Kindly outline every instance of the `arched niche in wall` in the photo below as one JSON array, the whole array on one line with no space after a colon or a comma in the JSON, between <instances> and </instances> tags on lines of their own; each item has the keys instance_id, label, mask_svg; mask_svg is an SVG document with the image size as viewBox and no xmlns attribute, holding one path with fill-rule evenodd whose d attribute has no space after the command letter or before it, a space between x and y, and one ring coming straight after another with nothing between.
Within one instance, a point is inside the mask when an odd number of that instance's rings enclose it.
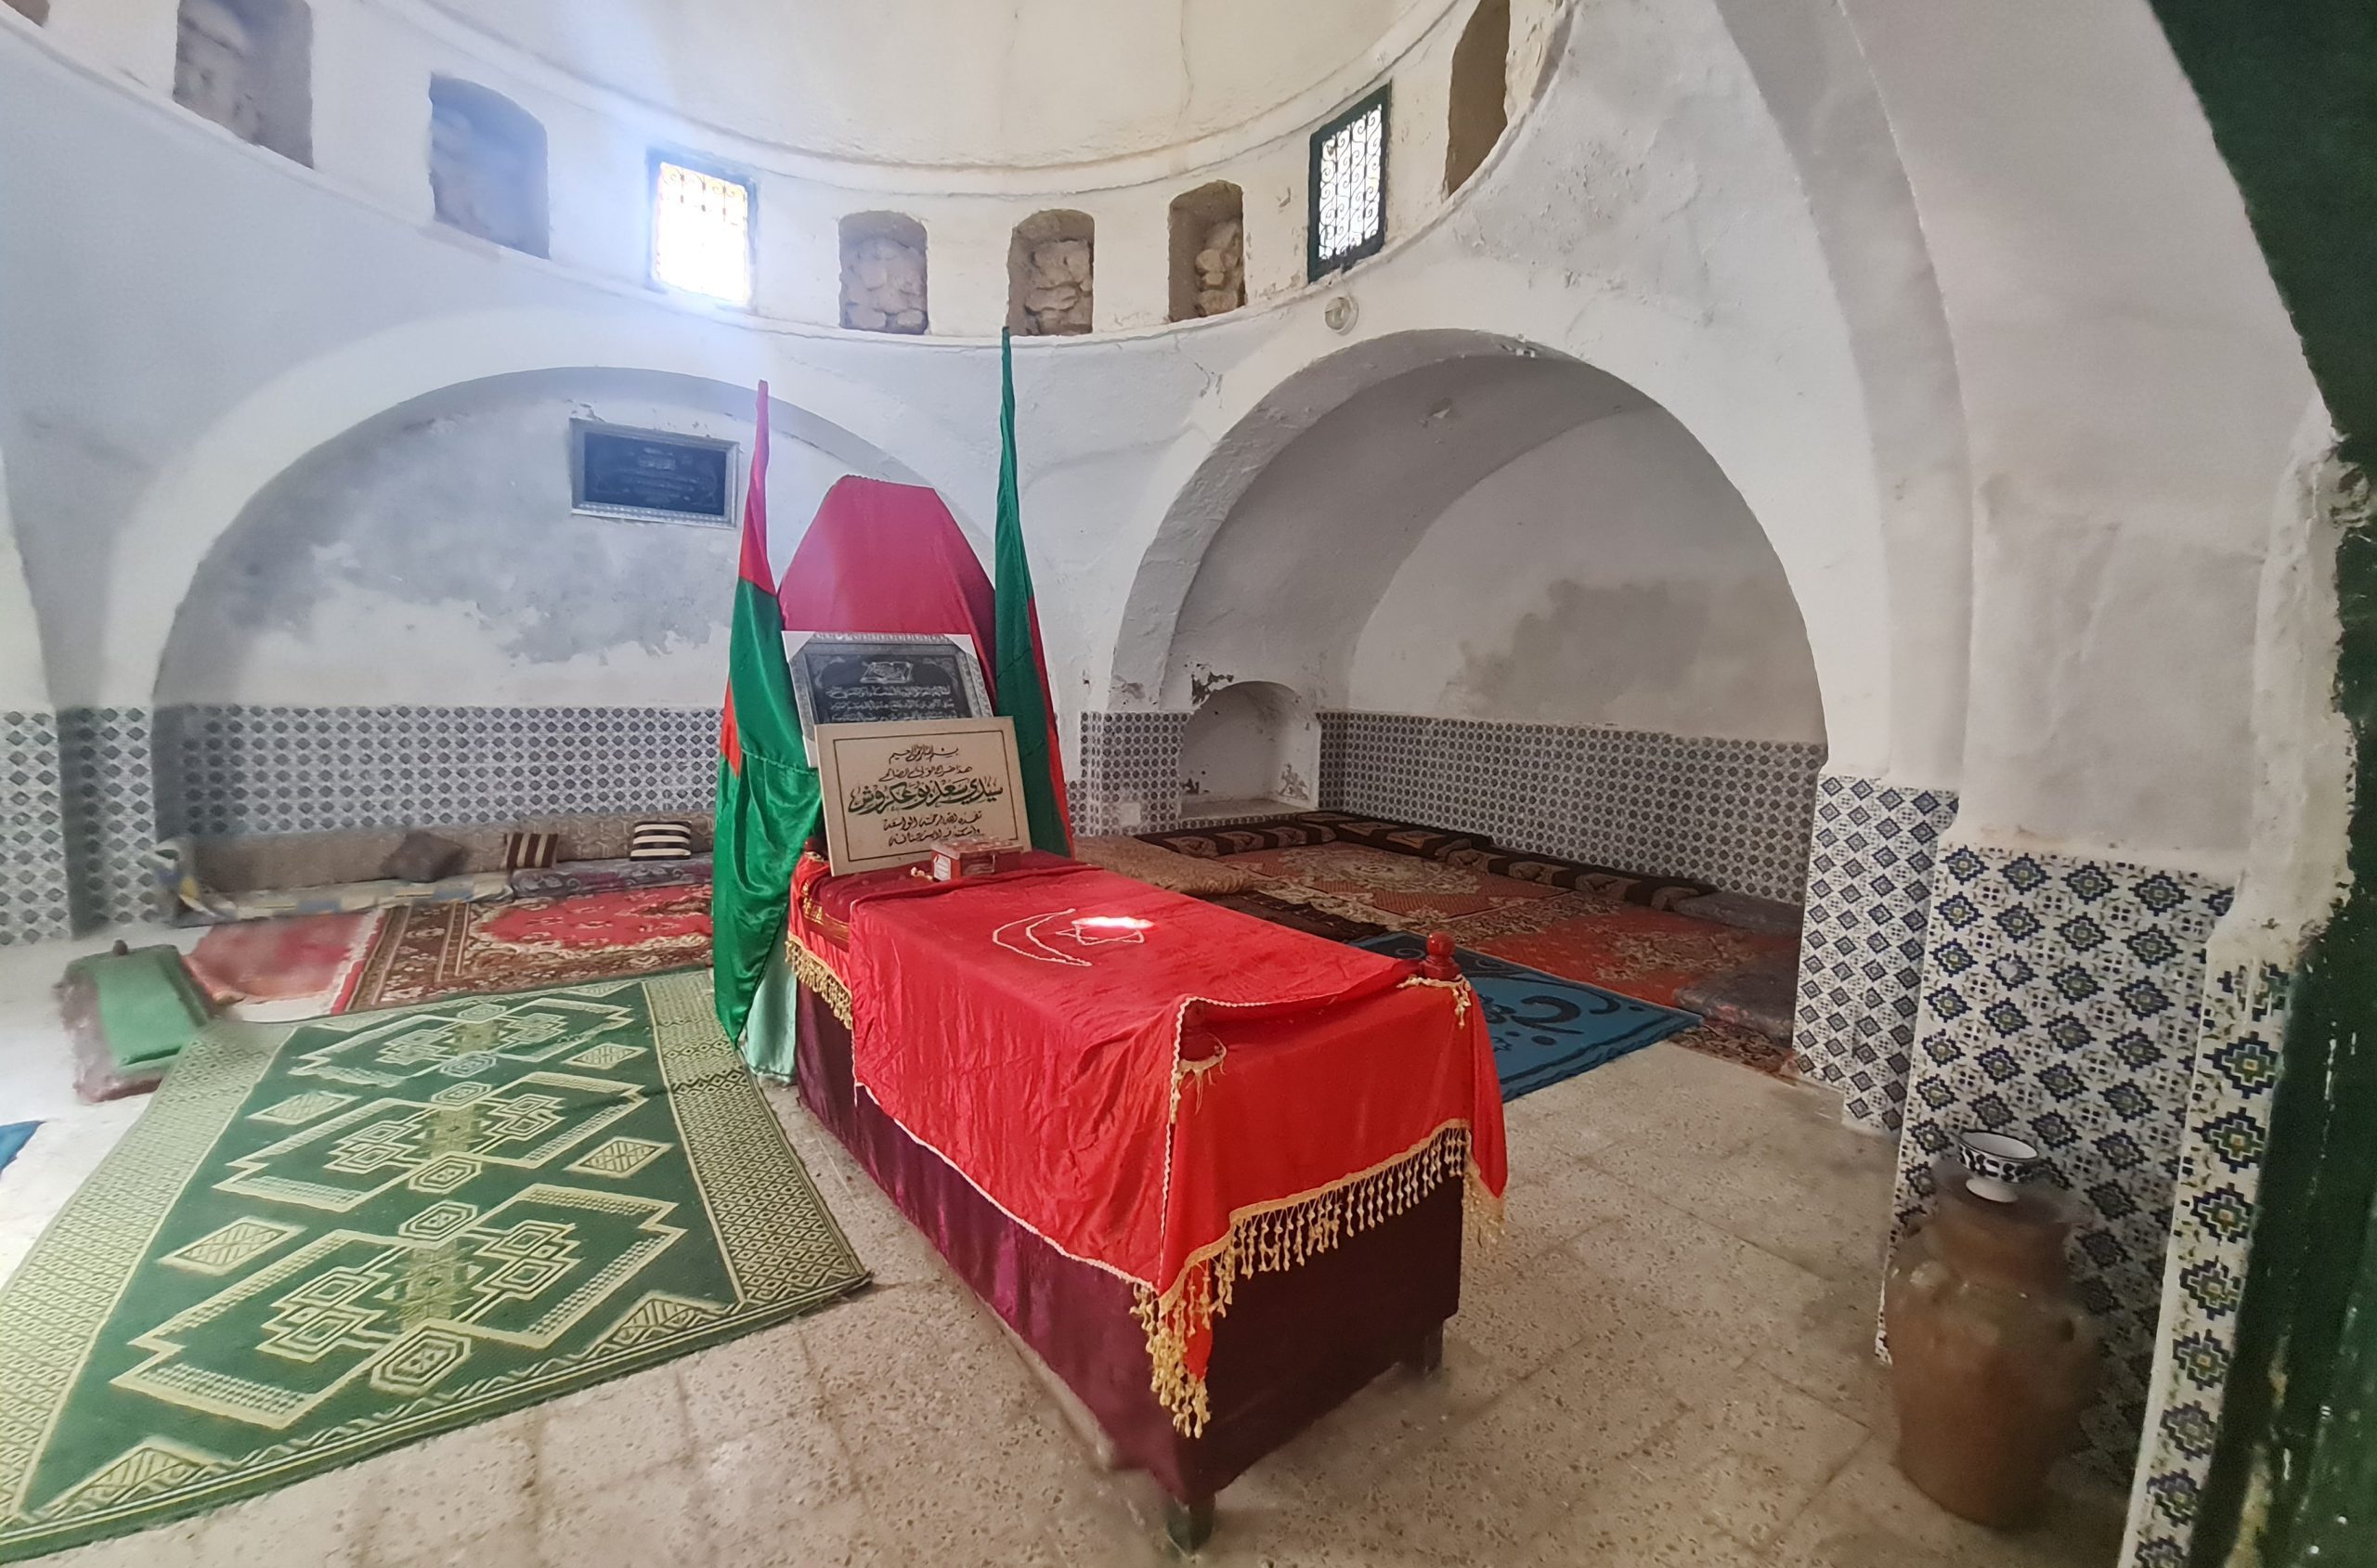
<instances>
[{"instance_id":1,"label":"arched niche in wall","mask_svg":"<svg viewBox=\"0 0 2377 1568\"><path fill-rule=\"evenodd\" d=\"M1094 221L1086 213L1062 209L1039 212L1016 226L1010 242L1008 329L1020 335L1075 335L1091 331L1093 319Z\"/></svg>"},{"instance_id":2,"label":"arched niche in wall","mask_svg":"<svg viewBox=\"0 0 2377 1568\"><path fill-rule=\"evenodd\" d=\"M436 219L456 228L530 254L544 256L549 251L546 134L536 118L500 93L460 79L435 76L430 85L432 110L429 170Z\"/></svg>"},{"instance_id":3,"label":"arched niche in wall","mask_svg":"<svg viewBox=\"0 0 2377 1568\"><path fill-rule=\"evenodd\" d=\"M1320 731L1312 705L1288 686L1273 681L1249 680L1224 685L1204 696L1187 726L1182 744L1182 815L1188 821L1269 813L1283 809L1305 810L1317 805Z\"/></svg>"},{"instance_id":4,"label":"arched niche in wall","mask_svg":"<svg viewBox=\"0 0 2377 1568\"><path fill-rule=\"evenodd\" d=\"M1180 321L1226 314L1244 303L1243 197L1240 187L1228 181L1214 181L1174 199L1169 211L1170 320Z\"/></svg>"},{"instance_id":5,"label":"arched niche in wall","mask_svg":"<svg viewBox=\"0 0 2377 1568\"><path fill-rule=\"evenodd\" d=\"M1510 0L1479 0L1455 49L1452 62L1448 110L1448 135L1444 190L1448 196L1460 189L1487 157L1507 126L1506 84L1510 42Z\"/></svg>"},{"instance_id":6,"label":"arched niche in wall","mask_svg":"<svg viewBox=\"0 0 2377 1568\"><path fill-rule=\"evenodd\" d=\"M927 241L924 227L913 217L889 211L849 214L839 221L839 247L841 282L840 320L843 327L863 330L916 334L929 330Z\"/></svg>"},{"instance_id":7,"label":"arched niche in wall","mask_svg":"<svg viewBox=\"0 0 2377 1568\"><path fill-rule=\"evenodd\" d=\"M180 0L174 95L175 101L249 141L310 165L312 15L304 0Z\"/></svg>"}]
</instances>

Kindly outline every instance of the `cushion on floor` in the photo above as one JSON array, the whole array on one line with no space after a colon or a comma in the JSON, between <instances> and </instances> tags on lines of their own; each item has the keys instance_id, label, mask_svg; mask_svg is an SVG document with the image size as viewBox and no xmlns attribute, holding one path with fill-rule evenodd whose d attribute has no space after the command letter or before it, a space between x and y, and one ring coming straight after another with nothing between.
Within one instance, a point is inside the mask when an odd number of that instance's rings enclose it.
<instances>
[{"instance_id":1,"label":"cushion on floor","mask_svg":"<svg viewBox=\"0 0 2377 1568\"><path fill-rule=\"evenodd\" d=\"M1730 972L1699 979L1677 990L1676 1004L1715 1020L1756 1031L1773 1040L1786 1043L1791 1039L1796 989L1796 965L1780 956Z\"/></svg>"},{"instance_id":2,"label":"cushion on floor","mask_svg":"<svg viewBox=\"0 0 2377 1568\"><path fill-rule=\"evenodd\" d=\"M1330 826L1300 817L1285 817L1224 827L1186 829L1136 835L1143 842L1185 855L1209 858L1253 852L1266 849L1335 843L1337 836Z\"/></svg>"},{"instance_id":3,"label":"cushion on floor","mask_svg":"<svg viewBox=\"0 0 2377 1568\"><path fill-rule=\"evenodd\" d=\"M1803 912L1799 905L1741 893L1721 891L1682 901L1672 906L1674 913L1725 924L1742 929L1779 935L1796 935L1801 930Z\"/></svg>"},{"instance_id":4,"label":"cushion on floor","mask_svg":"<svg viewBox=\"0 0 2377 1568\"><path fill-rule=\"evenodd\" d=\"M1266 879L1246 869L1232 866L1214 856L1190 856L1129 836L1076 838L1073 849L1074 859L1162 888L1194 896L1243 893L1262 887Z\"/></svg>"}]
</instances>

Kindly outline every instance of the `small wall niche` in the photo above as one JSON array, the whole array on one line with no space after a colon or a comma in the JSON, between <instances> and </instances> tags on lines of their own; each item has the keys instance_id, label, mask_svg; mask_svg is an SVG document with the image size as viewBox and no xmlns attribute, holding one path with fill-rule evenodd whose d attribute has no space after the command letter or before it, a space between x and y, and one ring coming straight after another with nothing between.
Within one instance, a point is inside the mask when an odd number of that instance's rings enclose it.
<instances>
[{"instance_id":1,"label":"small wall niche","mask_svg":"<svg viewBox=\"0 0 2377 1568\"><path fill-rule=\"evenodd\" d=\"M1510 38L1510 0L1479 0L1456 46L1451 66L1445 191L1448 197L1460 189L1491 152L1507 126L1506 84Z\"/></svg>"},{"instance_id":2,"label":"small wall niche","mask_svg":"<svg viewBox=\"0 0 2377 1568\"><path fill-rule=\"evenodd\" d=\"M1221 688L1208 694L1189 719L1182 741L1182 817L1189 822L1267 814L1288 810L1311 810L1317 803L1320 727L1309 703L1290 688L1273 681L1240 681Z\"/></svg>"},{"instance_id":3,"label":"small wall niche","mask_svg":"<svg viewBox=\"0 0 2377 1568\"><path fill-rule=\"evenodd\" d=\"M50 0L4 0L7 6L38 25L45 23L50 10Z\"/></svg>"},{"instance_id":4,"label":"small wall niche","mask_svg":"<svg viewBox=\"0 0 2377 1568\"><path fill-rule=\"evenodd\" d=\"M1019 335L1076 335L1091 331L1093 319L1094 223L1088 214L1072 210L1052 210L1036 214L1016 226L1011 240L1008 266L1010 284L1008 328Z\"/></svg>"},{"instance_id":5,"label":"small wall niche","mask_svg":"<svg viewBox=\"0 0 2377 1568\"><path fill-rule=\"evenodd\" d=\"M429 173L437 221L501 245L539 256L549 254L546 134L539 122L519 106L487 87L438 75L430 84L432 110Z\"/></svg>"},{"instance_id":6,"label":"small wall niche","mask_svg":"<svg viewBox=\"0 0 2377 1568\"><path fill-rule=\"evenodd\" d=\"M896 213L874 212L850 214L839 222L841 280L840 320L845 329L910 334L923 334L929 328L927 243L924 227L913 218Z\"/></svg>"},{"instance_id":7,"label":"small wall niche","mask_svg":"<svg viewBox=\"0 0 2377 1568\"><path fill-rule=\"evenodd\" d=\"M1215 181L1176 197L1170 206L1170 320L1181 321L1227 314L1244 303L1243 199L1240 187L1227 181Z\"/></svg>"},{"instance_id":8,"label":"small wall niche","mask_svg":"<svg viewBox=\"0 0 2377 1568\"><path fill-rule=\"evenodd\" d=\"M180 0L174 97L177 102L240 136L299 162L310 164L310 64L313 19L305 0Z\"/></svg>"}]
</instances>

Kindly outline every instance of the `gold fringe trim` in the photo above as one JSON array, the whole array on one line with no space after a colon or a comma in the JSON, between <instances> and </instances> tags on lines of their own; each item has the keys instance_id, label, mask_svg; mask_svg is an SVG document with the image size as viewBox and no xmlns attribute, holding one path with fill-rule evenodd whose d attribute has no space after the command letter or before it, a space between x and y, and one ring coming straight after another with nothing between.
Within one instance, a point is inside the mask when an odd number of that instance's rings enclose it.
<instances>
[{"instance_id":1,"label":"gold fringe trim","mask_svg":"<svg viewBox=\"0 0 2377 1568\"><path fill-rule=\"evenodd\" d=\"M1199 1437L1211 1413L1205 1378L1188 1368L1188 1346L1226 1313L1240 1278L1286 1271L1333 1250L1343 1241L1399 1216L1416 1206L1447 1180L1464 1178L1470 1196L1484 1196L1499 1210L1470 1162L1470 1129L1464 1121L1445 1124L1412 1150L1368 1172L1357 1173L1322 1189L1237 1212L1224 1238L1192 1257L1172 1289L1161 1294L1145 1285L1137 1286L1134 1314L1146 1335L1153 1389L1179 1432Z\"/></svg>"},{"instance_id":2,"label":"gold fringe trim","mask_svg":"<svg viewBox=\"0 0 2377 1568\"><path fill-rule=\"evenodd\" d=\"M854 1027L851 995L845 984L827 965L795 937L787 932L786 942L787 965L800 983L820 996L838 1021L847 1029Z\"/></svg>"},{"instance_id":3,"label":"gold fringe trim","mask_svg":"<svg viewBox=\"0 0 2377 1568\"><path fill-rule=\"evenodd\" d=\"M1455 992L1455 1016L1457 1023L1465 1023L1474 994L1473 989L1464 977L1449 980L1439 980L1416 973L1400 983L1396 989L1415 986L1448 990Z\"/></svg>"}]
</instances>

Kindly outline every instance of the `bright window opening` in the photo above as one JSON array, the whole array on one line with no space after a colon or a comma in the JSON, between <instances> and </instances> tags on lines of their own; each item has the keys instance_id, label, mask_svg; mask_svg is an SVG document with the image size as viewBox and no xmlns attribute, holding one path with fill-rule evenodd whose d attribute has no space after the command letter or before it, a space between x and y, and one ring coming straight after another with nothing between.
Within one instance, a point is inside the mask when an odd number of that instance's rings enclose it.
<instances>
[{"instance_id":1,"label":"bright window opening","mask_svg":"<svg viewBox=\"0 0 2377 1568\"><path fill-rule=\"evenodd\" d=\"M1383 247L1388 93L1383 87L1316 132L1312 141L1308 278L1316 279L1375 253Z\"/></svg>"},{"instance_id":2,"label":"bright window opening","mask_svg":"<svg viewBox=\"0 0 2377 1568\"><path fill-rule=\"evenodd\" d=\"M655 160L652 265L654 279L664 286L738 305L749 304L752 291L751 226L754 194L748 182L709 173L664 159Z\"/></svg>"}]
</instances>

